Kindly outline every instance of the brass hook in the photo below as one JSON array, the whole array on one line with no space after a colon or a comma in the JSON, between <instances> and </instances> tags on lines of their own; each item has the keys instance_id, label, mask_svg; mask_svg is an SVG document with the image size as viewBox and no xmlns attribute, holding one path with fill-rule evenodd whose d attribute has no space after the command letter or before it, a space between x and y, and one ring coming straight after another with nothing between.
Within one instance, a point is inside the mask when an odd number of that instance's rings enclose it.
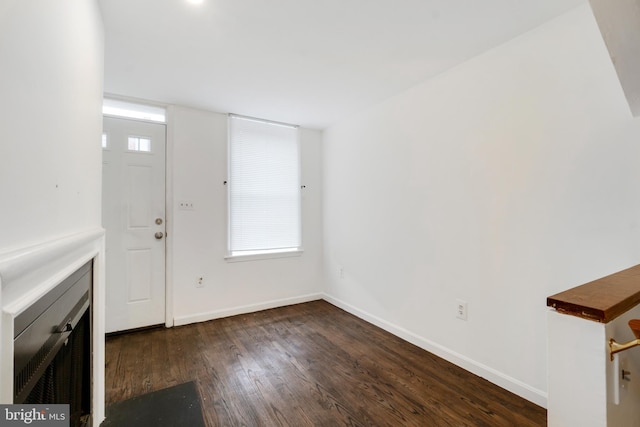
<instances>
[{"instance_id":1,"label":"brass hook","mask_svg":"<svg viewBox=\"0 0 640 427\"><path fill-rule=\"evenodd\" d=\"M628 349L636 346L640 345L640 319L633 319L628 322L628 324L634 335L637 339L624 343L617 343L612 337L609 342L610 352L610 359L613 360L614 358L614 354Z\"/></svg>"}]
</instances>

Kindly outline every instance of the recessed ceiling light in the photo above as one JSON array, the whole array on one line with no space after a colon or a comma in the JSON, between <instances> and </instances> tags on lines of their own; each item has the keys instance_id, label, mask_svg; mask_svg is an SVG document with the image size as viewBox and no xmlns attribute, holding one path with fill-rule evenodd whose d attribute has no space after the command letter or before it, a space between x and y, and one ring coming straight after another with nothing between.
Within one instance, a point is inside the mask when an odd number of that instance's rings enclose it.
<instances>
[{"instance_id":1,"label":"recessed ceiling light","mask_svg":"<svg viewBox=\"0 0 640 427\"><path fill-rule=\"evenodd\" d=\"M190 3L195 4L201 4L205 1L203 0L186 0Z\"/></svg>"}]
</instances>

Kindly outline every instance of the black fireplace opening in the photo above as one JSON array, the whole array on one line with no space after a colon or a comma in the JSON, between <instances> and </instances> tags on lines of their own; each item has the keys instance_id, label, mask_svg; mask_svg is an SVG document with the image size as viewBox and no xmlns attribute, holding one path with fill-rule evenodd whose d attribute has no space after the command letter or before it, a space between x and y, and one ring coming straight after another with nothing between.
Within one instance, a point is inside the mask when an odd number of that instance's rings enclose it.
<instances>
[{"instance_id":1,"label":"black fireplace opening","mask_svg":"<svg viewBox=\"0 0 640 427\"><path fill-rule=\"evenodd\" d=\"M14 319L14 404L70 404L70 427L85 427L91 424L91 314L92 263L91 260Z\"/></svg>"}]
</instances>

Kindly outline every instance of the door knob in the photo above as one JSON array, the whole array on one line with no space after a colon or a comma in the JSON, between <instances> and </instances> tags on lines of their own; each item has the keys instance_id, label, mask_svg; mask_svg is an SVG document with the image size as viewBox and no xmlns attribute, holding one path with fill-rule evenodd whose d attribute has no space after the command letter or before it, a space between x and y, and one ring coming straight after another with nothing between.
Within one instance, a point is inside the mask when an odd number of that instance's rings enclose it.
<instances>
[{"instance_id":1,"label":"door knob","mask_svg":"<svg viewBox=\"0 0 640 427\"><path fill-rule=\"evenodd\" d=\"M157 218L156 217L155 222L157 225L161 225L163 222L162 218Z\"/></svg>"},{"instance_id":2,"label":"door knob","mask_svg":"<svg viewBox=\"0 0 640 427\"><path fill-rule=\"evenodd\" d=\"M164 237L164 233L162 232L156 232L155 234L155 238L158 239L162 239Z\"/></svg>"}]
</instances>

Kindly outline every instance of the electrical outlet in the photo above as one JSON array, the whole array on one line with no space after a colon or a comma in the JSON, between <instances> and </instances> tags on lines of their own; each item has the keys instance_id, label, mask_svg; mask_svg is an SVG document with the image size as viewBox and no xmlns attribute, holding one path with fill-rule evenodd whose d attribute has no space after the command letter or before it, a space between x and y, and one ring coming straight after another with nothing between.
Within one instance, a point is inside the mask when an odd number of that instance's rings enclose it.
<instances>
[{"instance_id":1,"label":"electrical outlet","mask_svg":"<svg viewBox=\"0 0 640 427\"><path fill-rule=\"evenodd\" d=\"M456 317L460 319L465 321L467 320L468 310L468 304L466 301L458 299L457 301L456 299Z\"/></svg>"},{"instance_id":2,"label":"electrical outlet","mask_svg":"<svg viewBox=\"0 0 640 427\"><path fill-rule=\"evenodd\" d=\"M201 288L204 287L204 278L202 277L198 277L196 282L196 286L197 288Z\"/></svg>"},{"instance_id":3,"label":"electrical outlet","mask_svg":"<svg viewBox=\"0 0 640 427\"><path fill-rule=\"evenodd\" d=\"M343 267L340 266L338 269L338 277L341 279L345 278L344 277L344 271Z\"/></svg>"},{"instance_id":4,"label":"electrical outlet","mask_svg":"<svg viewBox=\"0 0 640 427\"><path fill-rule=\"evenodd\" d=\"M194 203L191 201L180 201L178 204L178 208L181 210L194 210Z\"/></svg>"}]
</instances>

